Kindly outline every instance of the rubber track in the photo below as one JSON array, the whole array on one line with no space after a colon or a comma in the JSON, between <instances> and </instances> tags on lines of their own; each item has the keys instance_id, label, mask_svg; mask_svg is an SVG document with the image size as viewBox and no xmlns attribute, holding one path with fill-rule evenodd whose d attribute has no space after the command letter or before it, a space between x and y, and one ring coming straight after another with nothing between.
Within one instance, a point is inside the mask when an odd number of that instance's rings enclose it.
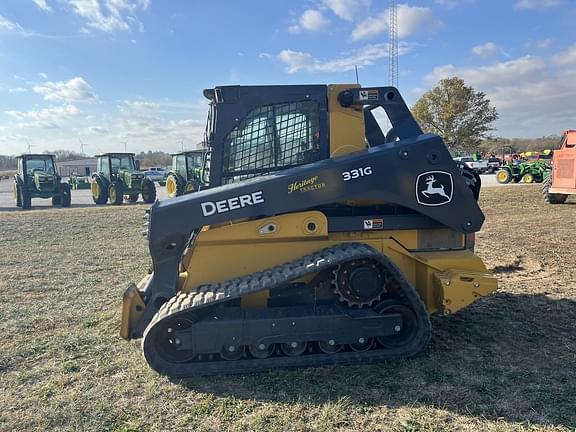
<instances>
[{"instance_id":1,"label":"rubber track","mask_svg":"<svg viewBox=\"0 0 576 432\"><path fill-rule=\"evenodd\" d=\"M344 243L303 257L294 261L259 272L220 283L203 286L191 293L181 293L173 297L161 307L144 332L142 345L145 357L151 367L160 373L175 377L183 377L251 372L279 368L318 366L333 364L369 363L415 356L424 350L430 338L431 327L427 311L419 295L395 264L378 251L363 243ZM333 354L305 354L295 357L278 357L274 356L264 359L255 359L249 358L233 361L224 360L206 361L193 361L186 363L170 363L159 355L155 348L154 339L157 335L158 325L161 321L177 318L184 318L194 321L195 312L221 303L264 290L278 288L305 275L318 272L348 261L363 258L370 258L381 262L400 286L403 297L401 301L410 306L416 315L418 331L411 344L401 348L387 349L382 348L364 352L341 352Z\"/></svg>"}]
</instances>

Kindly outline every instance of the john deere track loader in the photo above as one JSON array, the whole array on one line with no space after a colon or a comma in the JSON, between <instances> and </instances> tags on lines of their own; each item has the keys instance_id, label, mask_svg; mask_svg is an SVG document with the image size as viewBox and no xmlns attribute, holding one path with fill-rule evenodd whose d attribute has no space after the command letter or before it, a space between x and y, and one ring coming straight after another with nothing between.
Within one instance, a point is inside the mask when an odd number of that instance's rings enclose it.
<instances>
[{"instance_id":1,"label":"john deere track loader","mask_svg":"<svg viewBox=\"0 0 576 432\"><path fill-rule=\"evenodd\" d=\"M476 202L480 186L478 177L455 164L440 137L423 133L395 88L361 88L351 85L305 85L301 86L217 87L203 92L212 104L206 133L210 151L209 189L155 203L147 214L146 234L152 259L152 272L137 285L130 285L124 294L121 333L125 339L142 338L143 353L150 366L160 373L176 377L258 371L263 369L374 362L415 356L424 350L431 336L430 313L452 314L497 288L496 282L473 251L474 235L485 219ZM386 111L393 128L384 136L372 111L381 107Z\"/></svg>"}]
</instances>

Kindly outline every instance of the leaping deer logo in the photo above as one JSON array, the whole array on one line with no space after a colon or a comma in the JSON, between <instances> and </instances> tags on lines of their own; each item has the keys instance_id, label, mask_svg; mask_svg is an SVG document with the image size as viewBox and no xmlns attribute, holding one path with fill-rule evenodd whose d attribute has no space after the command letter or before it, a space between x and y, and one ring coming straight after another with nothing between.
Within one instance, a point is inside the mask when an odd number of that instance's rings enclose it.
<instances>
[{"instance_id":1,"label":"leaping deer logo","mask_svg":"<svg viewBox=\"0 0 576 432\"><path fill-rule=\"evenodd\" d=\"M437 171L428 171L420 173L417 178L415 184L415 193L418 204L425 206L441 206L450 203L452 200L454 189L452 174L448 172L439 170Z\"/></svg>"},{"instance_id":2,"label":"leaping deer logo","mask_svg":"<svg viewBox=\"0 0 576 432\"><path fill-rule=\"evenodd\" d=\"M427 177L425 182L428 187L420 192L424 195L424 196L428 198L432 195L439 195L449 200L450 198L445 191L444 185L440 184L440 187L434 187L433 184L437 181L433 175Z\"/></svg>"}]
</instances>

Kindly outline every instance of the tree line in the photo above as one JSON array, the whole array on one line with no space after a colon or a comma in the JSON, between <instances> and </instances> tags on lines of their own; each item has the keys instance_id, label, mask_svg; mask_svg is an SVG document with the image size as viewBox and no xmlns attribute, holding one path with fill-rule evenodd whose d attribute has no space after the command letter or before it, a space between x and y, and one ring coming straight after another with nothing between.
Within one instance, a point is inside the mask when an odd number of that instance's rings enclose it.
<instances>
[{"instance_id":1,"label":"tree line","mask_svg":"<svg viewBox=\"0 0 576 432\"><path fill-rule=\"evenodd\" d=\"M423 94L411 108L412 113L424 131L440 135L454 155L462 155L476 153L491 153L500 154L504 152L540 151L559 147L561 137L555 135L532 139L494 137L489 133L494 130L493 123L499 118L499 114L491 104L485 93L476 91L459 77L453 77L440 80L438 84L430 90ZM139 152L136 156L142 167L159 166L169 166L171 162L171 155L161 151ZM58 150L51 152L44 152L55 154L57 161L63 161L86 158L87 155L68 150ZM0 169L16 169L16 160L14 156L0 156Z\"/></svg>"}]
</instances>

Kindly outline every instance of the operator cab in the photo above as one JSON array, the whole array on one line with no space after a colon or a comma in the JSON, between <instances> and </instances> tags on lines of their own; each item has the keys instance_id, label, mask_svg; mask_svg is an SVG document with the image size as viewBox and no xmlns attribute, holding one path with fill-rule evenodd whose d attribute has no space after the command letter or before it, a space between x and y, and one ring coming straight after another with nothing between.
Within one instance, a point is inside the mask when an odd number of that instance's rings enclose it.
<instances>
[{"instance_id":1,"label":"operator cab","mask_svg":"<svg viewBox=\"0 0 576 432\"><path fill-rule=\"evenodd\" d=\"M291 85L287 86L223 86L204 90L204 95L210 102L205 138L209 151L204 170L204 182L213 187L237 182L251 178L365 150L368 147L375 147L399 140L398 131L390 129L385 135L381 126L388 114L381 104L382 100L400 106L400 100L394 100L395 92L376 89L368 90L358 97L365 103L352 106L353 92L359 85ZM396 120L404 133L409 129L422 133L419 127L408 113L401 112Z\"/></svg>"},{"instance_id":2,"label":"operator cab","mask_svg":"<svg viewBox=\"0 0 576 432\"><path fill-rule=\"evenodd\" d=\"M33 176L34 172L40 171L49 174L56 174L56 171L53 159L53 155L47 154L25 154L18 157L18 173L25 173L29 176Z\"/></svg>"},{"instance_id":3,"label":"operator cab","mask_svg":"<svg viewBox=\"0 0 576 432\"><path fill-rule=\"evenodd\" d=\"M138 168L134 158L135 154L133 153L105 153L103 154L96 155L97 159L97 171L103 173L106 177L110 177L112 175L117 175L120 170L138 171Z\"/></svg>"}]
</instances>

